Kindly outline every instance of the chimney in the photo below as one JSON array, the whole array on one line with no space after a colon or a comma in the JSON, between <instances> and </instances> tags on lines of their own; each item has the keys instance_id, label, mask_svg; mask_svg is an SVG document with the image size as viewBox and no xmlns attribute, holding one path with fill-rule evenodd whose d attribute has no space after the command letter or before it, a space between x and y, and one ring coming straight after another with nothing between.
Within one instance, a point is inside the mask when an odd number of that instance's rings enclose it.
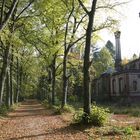
<instances>
[{"instance_id":1,"label":"chimney","mask_svg":"<svg viewBox=\"0 0 140 140\"><path fill-rule=\"evenodd\" d=\"M116 71L120 71L121 67L121 51L120 38L121 32L119 31L117 31L114 33L115 37L116 44L115 55L115 67Z\"/></svg>"}]
</instances>

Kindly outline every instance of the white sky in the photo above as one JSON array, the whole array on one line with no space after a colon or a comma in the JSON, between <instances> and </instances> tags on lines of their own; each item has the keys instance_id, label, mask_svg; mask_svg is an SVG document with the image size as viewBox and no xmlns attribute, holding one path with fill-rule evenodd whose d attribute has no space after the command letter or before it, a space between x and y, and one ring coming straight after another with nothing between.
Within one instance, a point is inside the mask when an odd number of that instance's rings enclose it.
<instances>
[{"instance_id":1,"label":"white sky","mask_svg":"<svg viewBox=\"0 0 140 140\"><path fill-rule=\"evenodd\" d=\"M123 19L122 20L120 24L121 38L121 43L122 57L131 58L135 52L139 57L140 51L140 19L139 15L140 9L140 0L132 0L132 2L128 4L127 9L122 13L127 17ZM101 38L106 42L107 40L111 40L115 45L115 42L114 35L108 32L105 32L105 31L101 33Z\"/></svg>"}]
</instances>

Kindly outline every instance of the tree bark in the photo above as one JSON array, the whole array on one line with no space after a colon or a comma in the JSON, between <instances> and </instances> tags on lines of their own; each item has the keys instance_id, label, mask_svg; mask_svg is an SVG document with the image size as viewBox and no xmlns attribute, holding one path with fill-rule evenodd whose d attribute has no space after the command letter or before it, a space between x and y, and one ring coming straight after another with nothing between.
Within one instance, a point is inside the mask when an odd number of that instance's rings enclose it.
<instances>
[{"instance_id":1,"label":"tree bark","mask_svg":"<svg viewBox=\"0 0 140 140\"><path fill-rule=\"evenodd\" d=\"M11 56L10 69L10 104L13 105L14 103L14 99L13 86L13 53L12 51Z\"/></svg>"},{"instance_id":2,"label":"tree bark","mask_svg":"<svg viewBox=\"0 0 140 140\"><path fill-rule=\"evenodd\" d=\"M53 60L52 67L52 105L56 104L55 103L55 98L56 94L55 91L56 77L56 67L55 69L56 65L56 59L55 55Z\"/></svg>"},{"instance_id":3,"label":"tree bark","mask_svg":"<svg viewBox=\"0 0 140 140\"><path fill-rule=\"evenodd\" d=\"M10 99L11 101L10 96L10 74L8 69L7 72L6 77L7 75L6 80L6 104L7 108L9 108L11 104L10 103Z\"/></svg>"},{"instance_id":4,"label":"tree bark","mask_svg":"<svg viewBox=\"0 0 140 140\"><path fill-rule=\"evenodd\" d=\"M21 101L20 97L22 93L22 87L23 75L23 69L21 65L20 64L19 73L19 98Z\"/></svg>"},{"instance_id":5,"label":"tree bark","mask_svg":"<svg viewBox=\"0 0 140 140\"><path fill-rule=\"evenodd\" d=\"M17 71L16 76L17 76L16 81L17 82L16 89L16 95L15 102L18 103L19 99L19 94L20 88L19 90L20 86L20 85L19 81L20 83L19 76L19 60L17 56L17 65L16 63L17 67Z\"/></svg>"},{"instance_id":6,"label":"tree bark","mask_svg":"<svg viewBox=\"0 0 140 140\"><path fill-rule=\"evenodd\" d=\"M62 107L61 105L62 109L67 103L67 96L68 84L67 71L67 64L66 66L67 62L67 57L68 56L64 55L63 66L63 90L62 103Z\"/></svg>"},{"instance_id":7,"label":"tree bark","mask_svg":"<svg viewBox=\"0 0 140 140\"><path fill-rule=\"evenodd\" d=\"M95 12L96 4L97 0L93 0L92 3L91 11L88 14L89 21L87 26L86 35L85 53L84 56L84 64L83 71L84 77L83 82L84 86L83 84L84 92L84 112L89 115L90 113L90 107L91 101L90 88L89 83L90 85L90 76L89 72L90 62L90 55L91 39L92 31L93 27L93 23Z\"/></svg>"},{"instance_id":8,"label":"tree bark","mask_svg":"<svg viewBox=\"0 0 140 140\"><path fill-rule=\"evenodd\" d=\"M10 46L11 45L8 45L5 50L3 58L3 63L1 72L0 77L0 103L2 103L3 99L4 89L6 77L8 65L9 60Z\"/></svg>"}]
</instances>

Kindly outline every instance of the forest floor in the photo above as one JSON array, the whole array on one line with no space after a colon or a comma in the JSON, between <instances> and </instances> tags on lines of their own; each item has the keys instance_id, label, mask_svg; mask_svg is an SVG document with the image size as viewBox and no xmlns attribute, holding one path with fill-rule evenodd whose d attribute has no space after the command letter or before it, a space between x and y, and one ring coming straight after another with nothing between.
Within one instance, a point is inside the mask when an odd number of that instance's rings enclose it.
<instances>
[{"instance_id":1,"label":"forest floor","mask_svg":"<svg viewBox=\"0 0 140 140\"><path fill-rule=\"evenodd\" d=\"M81 131L83 130L76 130L71 126L69 124L70 122L66 119L64 118L67 116L59 115L54 115L52 111L51 113L51 110L45 110L44 108L40 103L35 100L26 100L28 101L22 103L14 112L9 113L8 117L0 120L0 140L84 140L88 139L88 136Z\"/></svg>"},{"instance_id":2,"label":"forest floor","mask_svg":"<svg viewBox=\"0 0 140 140\"><path fill-rule=\"evenodd\" d=\"M71 114L55 115L54 116L54 112L50 110L46 110L38 101L34 100L27 100L21 104L16 110L8 114L8 117L0 119L0 140L102 140L121 140L125 139L136 140L140 140L140 132L136 131L133 135L125 136L115 132L117 132L114 128L115 127L120 125L120 127L134 124L135 125L140 123L139 118L133 118L129 117L126 115L113 115L109 122L110 124L104 127L99 128L97 127L87 127L75 125L71 125L71 121L70 121L72 118ZM111 130L113 129L116 131Z\"/></svg>"}]
</instances>

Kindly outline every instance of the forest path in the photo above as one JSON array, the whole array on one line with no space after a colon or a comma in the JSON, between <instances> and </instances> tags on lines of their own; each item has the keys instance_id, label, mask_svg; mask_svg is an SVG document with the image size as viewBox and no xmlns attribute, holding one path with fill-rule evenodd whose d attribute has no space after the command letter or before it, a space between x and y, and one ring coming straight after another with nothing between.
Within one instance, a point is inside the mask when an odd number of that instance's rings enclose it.
<instances>
[{"instance_id":1,"label":"forest path","mask_svg":"<svg viewBox=\"0 0 140 140\"><path fill-rule=\"evenodd\" d=\"M9 113L8 118L1 121L0 122L0 140L87 140L88 138L88 136L79 129L75 130L72 126L69 125L69 122L65 121L60 115L53 115L51 111L49 110L45 110L43 106L36 100L27 100L21 104L14 112Z\"/></svg>"}]
</instances>

